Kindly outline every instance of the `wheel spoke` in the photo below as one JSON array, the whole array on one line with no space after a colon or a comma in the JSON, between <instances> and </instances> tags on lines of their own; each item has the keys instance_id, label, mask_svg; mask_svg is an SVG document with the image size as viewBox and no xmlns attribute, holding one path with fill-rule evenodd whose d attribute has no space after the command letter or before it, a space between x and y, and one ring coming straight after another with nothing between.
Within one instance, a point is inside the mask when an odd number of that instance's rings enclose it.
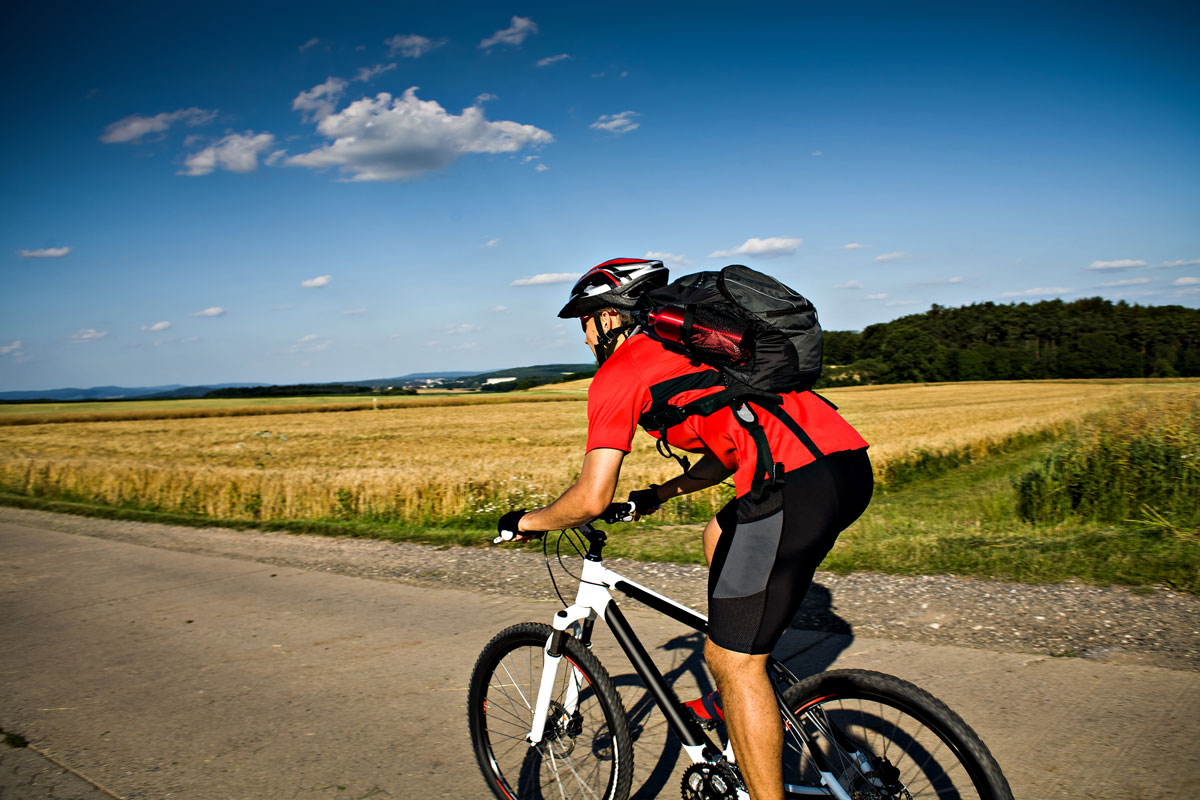
<instances>
[{"instance_id":1,"label":"wheel spoke","mask_svg":"<svg viewBox=\"0 0 1200 800\"><path fill-rule=\"evenodd\" d=\"M494 794L502 800L616 800L627 797L631 776L632 755L628 729L620 699L594 656L573 640L568 641L564 654L568 663L562 665L552 687L546 724L537 745L528 743L530 727L549 628L529 623L509 629L517 632L508 640L502 633L482 655L472 680L471 720L477 756ZM491 692L494 703L477 700ZM569 712L567 700L573 701Z\"/></svg>"},{"instance_id":2,"label":"wheel spoke","mask_svg":"<svg viewBox=\"0 0 1200 800\"><path fill-rule=\"evenodd\" d=\"M997 765L974 733L938 700L899 679L870 672L851 670L814 676L788 691L789 702L805 710L800 717L836 777L850 796L872 800L1011 800L1011 793ZM790 796L800 796L799 790L809 786L802 771L804 759L789 735L785 755L785 774L788 778ZM799 776L800 786L792 786L791 775Z\"/></svg>"}]
</instances>

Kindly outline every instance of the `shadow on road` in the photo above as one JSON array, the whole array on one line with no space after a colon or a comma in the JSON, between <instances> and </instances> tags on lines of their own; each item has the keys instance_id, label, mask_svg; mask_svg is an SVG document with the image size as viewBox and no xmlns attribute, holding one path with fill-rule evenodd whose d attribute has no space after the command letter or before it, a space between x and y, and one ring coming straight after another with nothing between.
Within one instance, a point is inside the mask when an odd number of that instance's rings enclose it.
<instances>
[{"instance_id":1,"label":"shadow on road","mask_svg":"<svg viewBox=\"0 0 1200 800\"><path fill-rule=\"evenodd\" d=\"M635 762L643 766L653 762L651 771L635 785L632 800L646 800L670 794L682 748L635 672L627 665L627 669L613 676L613 681L625 703L635 746ZM853 641L853 631L850 623L836 614L831 592L823 584L814 582L773 653L801 678L826 670ZM672 638L659 648L655 661L663 668L663 653L670 653L670 666L663 670L664 677L686 701L713 690L714 686L703 657L705 637L696 631Z\"/></svg>"}]
</instances>

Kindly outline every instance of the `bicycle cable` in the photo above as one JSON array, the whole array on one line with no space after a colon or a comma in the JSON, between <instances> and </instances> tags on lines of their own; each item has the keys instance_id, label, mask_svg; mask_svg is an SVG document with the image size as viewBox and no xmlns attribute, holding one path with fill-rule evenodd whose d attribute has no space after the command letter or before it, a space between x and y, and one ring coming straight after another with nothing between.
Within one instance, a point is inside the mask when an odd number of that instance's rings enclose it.
<instances>
[{"instance_id":1,"label":"bicycle cable","mask_svg":"<svg viewBox=\"0 0 1200 800\"><path fill-rule=\"evenodd\" d=\"M584 581L581 574L577 575L572 572L563 559L562 548L562 540L566 538L577 556L582 558L585 551L581 545L587 543L583 536L574 528L561 531L556 540L556 558L560 567L569 577L582 583L590 583L594 585L603 585ZM543 549L544 561L554 590L564 608L570 607L559 590L551 565L548 552L548 537L543 537Z\"/></svg>"}]
</instances>

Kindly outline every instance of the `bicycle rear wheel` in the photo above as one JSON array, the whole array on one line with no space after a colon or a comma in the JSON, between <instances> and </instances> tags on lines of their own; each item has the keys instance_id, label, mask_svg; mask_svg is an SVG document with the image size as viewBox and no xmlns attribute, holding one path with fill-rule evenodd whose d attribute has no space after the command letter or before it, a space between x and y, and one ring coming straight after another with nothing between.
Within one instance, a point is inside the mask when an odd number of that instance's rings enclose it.
<instances>
[{"instance_id":1,"label":"bicycle rear wheel","mask_svg":"<svg viewBox=\"0 0 1200 800\"><path fill-rule=\"evenodd\" d=\"M627 800L632 779L632 747L626 712L605 669L591 653L574 638L567 638L553 691L550 711L540 744L530 745L528 738L544 665L544 649L553 629L540 623L520 623L497 634L478 657L471 680L468 701L470 732L476 756L487 783L498 800L542 800L547 797L565 800Z\"/></svg>"},{"instance_id":2,"label":"bicycle rear wheel","mask_svg":"<svg viewBox=\"0 0 1200 800\"><path fill-rule=\"evenodd\" d=\"M815 675L792 686L783 695L788 706L813 737L843 789L856 800L1012 800L1011 790L997 763L974 731L940 700L906 681L884 674L860 670L840 670ZM790 784L794 791L786 796L799 796L794 787L818 781L816 767L791 732L785 738L784 759L785 785Z\"/></svg>"}]
</instances>

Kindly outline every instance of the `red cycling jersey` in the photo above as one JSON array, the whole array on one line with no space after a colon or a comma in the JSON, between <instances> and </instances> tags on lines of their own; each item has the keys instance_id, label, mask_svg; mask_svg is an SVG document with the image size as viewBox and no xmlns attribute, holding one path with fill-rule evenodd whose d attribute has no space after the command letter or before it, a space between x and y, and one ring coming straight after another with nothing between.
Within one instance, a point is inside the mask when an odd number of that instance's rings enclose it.
<instances>
[{"instance_id":1,"label":"red cycling jersey","mask_svg":"<svg viewBox=\"0 0 1200 800\"><path fill-rule=\"evenodd\" d=\"M651 387L675 378L713 369L669 350L648 335L638 334L625 341L598 371L588 391L588 430L587 449L611 448L629 452L639 417L652 407ZM735 471L735 487L738 497L750 491L756 464L756 449L752 438L727 407L707 416L694 415L666 431L666 440L673 448L715 456L726 468ZM822 454L865 448L869 445L833 406L812 392L784 393L782 409L805 431ZM769 443L772 458L788 472L816 460L811 451L775 417L756 409ZM721 390L717 387L684 391L669 400L677 406ZM657 430L649 433L658 439Z\"/></svg>"}]
</instances>

